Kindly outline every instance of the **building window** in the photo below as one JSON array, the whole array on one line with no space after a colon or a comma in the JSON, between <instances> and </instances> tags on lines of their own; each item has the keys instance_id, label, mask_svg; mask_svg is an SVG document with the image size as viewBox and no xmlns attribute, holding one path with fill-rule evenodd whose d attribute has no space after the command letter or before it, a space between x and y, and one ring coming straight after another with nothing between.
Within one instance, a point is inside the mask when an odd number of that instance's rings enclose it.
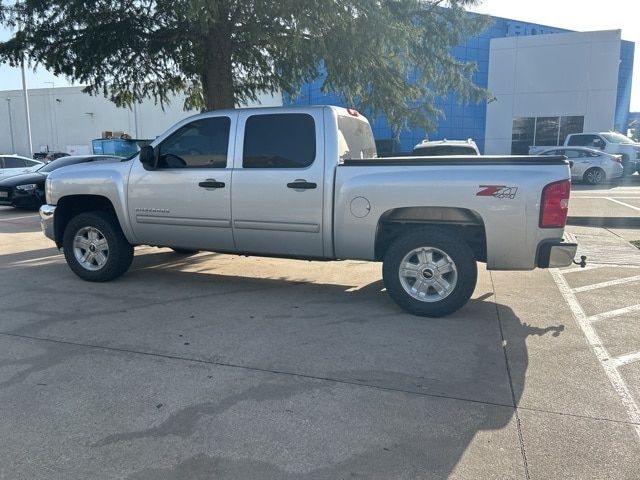
<instances>
[{"instance_id":1,"label":"building window","mask_svg":"<svg viewBox=\"0 0 640 480\"><path fill-rule=\"evenodd\" d=\"M528 152L529 145L534 145L535 123L535 118L529 117L513 118L512 139L512 143L511 154L516 155L526 155Z\"/></svg>"},{"instance_id":2,"label":"building window","mask_svg":"<svg viewBox=\"0 0 640 480\"><path fill-rule=\"evenodd\" d=\"M560 120L559 145L563 145L567 136L570 134L581 133L583 132L584 122L584 116L563 116Z\"/></svg>"},{"instance_id":3,"label":"building window","mask_svg":"<svg viewBox=\"0 0 640 480\"><path fill-rule=\"evenodd\" d=\"M516 155L528 155L529 147L534 145L539 146L556 146L563 145L567 135L574 133L581 133L583 130L584 120L584 116L551 116L547 117L517 117L513 119L512 128L512 141L511 154Z\"/></svg>"}]
</instances>

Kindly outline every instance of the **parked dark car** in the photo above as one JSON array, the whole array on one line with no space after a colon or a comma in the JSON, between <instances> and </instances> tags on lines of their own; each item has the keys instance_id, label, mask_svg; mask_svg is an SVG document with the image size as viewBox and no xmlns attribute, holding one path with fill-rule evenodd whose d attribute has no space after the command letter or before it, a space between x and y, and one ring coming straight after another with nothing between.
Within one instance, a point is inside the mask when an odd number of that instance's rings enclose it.
<instances>
[{"instance_id":1,"label":"parked dark car","mask_svg":"<svg viewBox=\"0 0 640 480\"><path fill-rule=\"evenodd\" d=\"M62 167L75 164L99 161L121 161L122 157L102 155L85 155L83 156L66 156L52 161L33 172L16 175L0 180L0 205L5 205L20 208L38 208L45 203L45 180L50 172Z\"/></svg>"}]
</instances>

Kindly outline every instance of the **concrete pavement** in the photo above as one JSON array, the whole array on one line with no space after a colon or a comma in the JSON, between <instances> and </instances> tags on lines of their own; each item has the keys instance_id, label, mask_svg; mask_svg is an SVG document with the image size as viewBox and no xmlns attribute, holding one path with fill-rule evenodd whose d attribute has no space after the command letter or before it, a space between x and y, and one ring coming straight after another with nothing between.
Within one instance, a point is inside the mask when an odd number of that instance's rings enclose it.
<instances>
[{"instance_id":1,"label":"concrete pavement","mask_svg":"<svg viewBox=\"0 0 640 480\"><path fill-rule=\"evenodd\" d=\"M481 272L473 300L460 312L445 319L424 319L404 314L383 293L379 265L365 262L325 263L239 257L202 253L188 259L164 249L137 248L133 269L122 279L104 285L79 281L65 265L62 257L38 231L37 218L28 212L0 208L0 406L0 478L128 478L132 479L277 478L639 478L640 439L625 407L549 272ZM618 329L612 321L601 334L613 356L632 351L640 332ZM629 303L638 284L628 283L604 288L608 296ZM572 289L590 285L587 271L565 274ZM640 398L640 375L622 373L635 399ZM613 268L604 281L619 278L621 269ZM589 314L612 306L596 302ZM638 324L628 317L625 326Z\"/></svg>"}]
</instances>

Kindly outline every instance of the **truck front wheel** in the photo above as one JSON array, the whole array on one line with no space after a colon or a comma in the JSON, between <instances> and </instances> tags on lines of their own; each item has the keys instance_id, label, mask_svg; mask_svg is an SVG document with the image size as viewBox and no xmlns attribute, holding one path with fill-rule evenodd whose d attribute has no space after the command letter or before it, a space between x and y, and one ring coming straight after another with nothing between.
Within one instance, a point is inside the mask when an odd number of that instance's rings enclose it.
<instances>
[{"instance_id":1,"label":"truck front wheel","mask_svg":"<svg viewBox=\"0 0 640 480\"><path fill-rule=\"evenodd\" d=\"M128 243L116 219L107 212L95 211L80 214L71 219L65 229L63 237L63 249L66 261L73 272L84 280L96 282L104 282L112 280L124 274L131 265L133 257L133 246Z\"/></svg>"},{"instance_id":2,"label":"truck front wheel","mask_svg":"<svg viewBox=\"0 0 640 480\"><path fill-rule=\"evenodd\" d=\"M434 317L440 317L454 312L466 304L474 291L477 279L477 267L475 258L469 246L460 238L442 229L430 228L416 231L400 237L393 242L386 253L383 265L383 278L388 293L397 304L405 310L415 315Z\"/></svg>"}]
</instances>

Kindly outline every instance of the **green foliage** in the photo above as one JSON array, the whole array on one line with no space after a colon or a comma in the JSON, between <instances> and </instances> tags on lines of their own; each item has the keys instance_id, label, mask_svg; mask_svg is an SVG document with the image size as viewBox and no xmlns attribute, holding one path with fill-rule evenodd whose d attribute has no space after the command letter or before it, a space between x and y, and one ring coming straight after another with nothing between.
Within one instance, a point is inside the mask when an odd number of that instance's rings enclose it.
<instances>
[{"instance_id":1,"label":"green foliage","mask_svg":"<svg viewBox=\"0 0 640 480\"><path fill-rule=\"evenodd\" d=\"M23 26L10 40L0 44L0 61L18 64L24 52L30 65L42 65L52 72L89 86L85 89L92 94L103 93L119 105L128 105L148 96L162 103L173 93L187 94L186 108L213 109L254 100L262 92L282 91L295 96L301 84L323 77L323 91L340 94L347 103L374 115L384 113L397 130L407 125L429 128L439 113L433 106L433 98L454 91L464 100L478 101L487 94L470 81L476 65L457 61L451 54L451 48L486 27L482 17L466 15L464 8L477 0L198 0L67 0L63 2L28 0L17 4L5 2L0 9L0 23Z\"/></svg>"}]
</instances>

